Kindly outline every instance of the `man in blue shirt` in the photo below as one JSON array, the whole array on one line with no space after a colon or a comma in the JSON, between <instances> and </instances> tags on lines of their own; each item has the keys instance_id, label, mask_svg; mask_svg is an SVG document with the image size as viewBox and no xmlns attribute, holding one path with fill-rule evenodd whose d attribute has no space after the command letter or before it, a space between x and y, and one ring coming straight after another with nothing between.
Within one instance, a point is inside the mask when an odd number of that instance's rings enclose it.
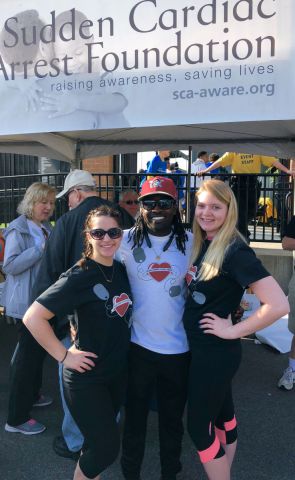
<instances>
[{"instance_id":1,"label":"man in blue shirt","mask_svg":"<svg viewBox=\"0 0 295 480\"><path fill-rule=\"evenodd\" d=\"M147 173L157 173L155 174L167 173L167 162L169 161L170 157L170 151L168 150L162 150L164 151L159 151L157 155L151 160L147 169Z\"/></svg>"}]
</instances>

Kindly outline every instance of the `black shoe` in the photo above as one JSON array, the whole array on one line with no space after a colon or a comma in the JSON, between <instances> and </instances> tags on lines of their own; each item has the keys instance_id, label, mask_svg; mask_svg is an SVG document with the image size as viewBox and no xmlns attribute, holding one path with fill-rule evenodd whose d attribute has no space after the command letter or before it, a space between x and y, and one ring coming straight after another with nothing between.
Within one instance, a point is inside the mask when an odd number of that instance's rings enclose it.
<instances>
[{"instance_id":1,"label":"black shoe","mask_svg":"<svg viewBox=\"0 0 295 480\"><path fill-rule=\"evenodd\" d=\"M69 458L77 462L80 456L80 450L76 452L69 450L63 436L62 435L54 438L53 445L53 449L56 454L62 457Z\"/></svg>"}]
</instances>

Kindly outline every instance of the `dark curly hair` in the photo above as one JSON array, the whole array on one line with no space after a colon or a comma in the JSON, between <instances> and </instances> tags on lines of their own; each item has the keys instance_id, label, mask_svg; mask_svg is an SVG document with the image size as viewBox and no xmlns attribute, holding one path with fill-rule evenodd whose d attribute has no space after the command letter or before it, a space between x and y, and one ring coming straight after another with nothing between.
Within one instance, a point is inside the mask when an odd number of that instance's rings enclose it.
<instances>
[{"instance_id":1,"label":"dark curly hair","mask_svg":"<svg viewBox=\"0 0 295 480\"><path fill-rule=\"evenodd\" d=\"M141 212L138 217L134 226L129 232L128 236L129 242L133 240L132 250L136 247L140 247L143 243L144 240L146 240L148 247L151 247L151 243L148 236L148 231ZM178 250L185 254L186 248L186 242L188 238L183 224L181 220L180 214L178 208L173 218L172 227L172 233L171 240L168 244L167 249L172 242L175 235L176 243Z\"/></svg>"}]
</instances>

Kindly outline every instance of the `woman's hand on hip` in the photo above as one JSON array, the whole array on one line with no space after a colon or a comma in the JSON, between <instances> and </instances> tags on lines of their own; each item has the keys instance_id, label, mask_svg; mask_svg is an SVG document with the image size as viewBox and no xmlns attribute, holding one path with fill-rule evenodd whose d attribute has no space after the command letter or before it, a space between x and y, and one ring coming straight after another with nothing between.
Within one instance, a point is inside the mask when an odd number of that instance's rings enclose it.
<instances>
[{"instance_id":1,"label":"woman's hand on hip","mask_svg":"<svg viewBox=\"0 0 295 480\"><path fill-rule=\"evenodd\" d=\"M224 339L232 340L236 338L235 333L234 327L231 320L230 316L227 318L222 318L212 313L206 313L200 322L200 328L205 332L203 333L214 335Z\"/></svg>"},{"instance_id":2,"label":"woman's hand on hip","mask_svg":"<svg viewBox=\"0 0 295 480\"><path fill-rule=\"evenodd\" d=\"M66 358L62 364L66 367L75 370L81 373L91 370L95 365L94 361L90 358L98 358L96 354L89 352L78 350L73 344L68 351Z\"/></svg>"}]
</instances>

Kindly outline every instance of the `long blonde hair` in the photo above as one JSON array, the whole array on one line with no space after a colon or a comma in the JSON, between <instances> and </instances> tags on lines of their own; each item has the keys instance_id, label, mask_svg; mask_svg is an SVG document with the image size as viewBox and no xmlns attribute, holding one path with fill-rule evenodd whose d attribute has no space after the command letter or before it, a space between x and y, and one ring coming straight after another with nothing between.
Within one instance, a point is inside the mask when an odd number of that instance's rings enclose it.
<instances>
[{"instance_id":1,"label":"long blonde hair","mask_svg":"<svg viewBox=\"0 0 295 480\"><path fill-rule=\"evenodd\" d=\"M200 187L196 193L196 204L201 193L208 192L213 195L221 202L227 206L228 211L224 222L220 229L211 242L209 247L203 259L198 275L198 280L209 280L217 276L220 272L227 249L235 238L239 238L244 240L238 231L236 227L238 216L238 212L236 200L232 191L223 181L212 179L204 182ZM206 235L197 222L196 218L194 218L193 227L194 238L192 252L192 263L197 259L201 252Z\"/></svg>"}]
</instances>

